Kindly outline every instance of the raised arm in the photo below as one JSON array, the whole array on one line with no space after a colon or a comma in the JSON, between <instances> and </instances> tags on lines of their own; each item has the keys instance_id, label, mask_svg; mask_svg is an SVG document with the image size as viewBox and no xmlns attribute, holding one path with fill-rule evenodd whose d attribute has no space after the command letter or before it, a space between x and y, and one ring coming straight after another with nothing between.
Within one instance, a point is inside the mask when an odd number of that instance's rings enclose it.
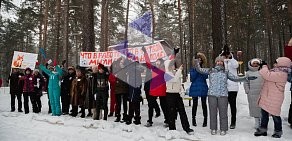
<instances>
[{"instance_id":1,"label":"raised arm","mask_svg":"<svg viewBox=\"0 0 292 141\"><path fill-rule=\"evenodd\" d=\"M259 72L263 78L265 80L273 82L285 82L283 81L284 79L286 83L286 78L288 77L276 72L272 72L268 69L267 65L264 65L260 71L259 69Z\"/></svg>"},{"instance_id":2,"label":"raised arm","mask_svg":"<svg viewBox=\"0 0 292 141\"><path fill-rule=\"evenodd\" d=\"M200 74L205 74L209 75L210 71L210 69L208 68L201 68L199 64L199 62L196 58L194 61L195 61L194 66L197 72L202 73Z\"/></svg>"},{"instance_id":3,"label":"raised arm","mask_svg":"<svg viewBox=\"0 0 292 141\"><path fill-rule=\"evenodd\" d=\"M53 73L45 67L45 66L41 64L39 67L40 67L40 68L45 74L50 75Z\"/></svg>"},{"instance_id":4,"label":"raised arm","mask_svg":"<svg viewBox=\"0 0 292 141\"><path fill-rule=\"evenodd\" d=\"M60 77L62 77L62 76L64 73L62 69L57 65L56 67L56 71L57 71Z\"/></svg>"}]
</instances>

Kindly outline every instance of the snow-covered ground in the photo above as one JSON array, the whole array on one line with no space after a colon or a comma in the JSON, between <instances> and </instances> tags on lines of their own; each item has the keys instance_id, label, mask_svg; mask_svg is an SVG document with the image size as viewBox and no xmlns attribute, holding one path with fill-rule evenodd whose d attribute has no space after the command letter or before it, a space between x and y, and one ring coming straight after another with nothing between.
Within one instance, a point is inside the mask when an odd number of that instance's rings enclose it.
<instances>
[{"instance_id":1,"label":"snow-covered ground","mask_svg":"<svg viewBox=\"0 0 292 141\"><path fill-rule=\"evenodd\" d=\"M10 97L8 89L0 88L0 141L23 141L46 140L50 141L65 140L71 141L90 140L113 140L118 141L139 140L143 141L166 140L185 140L230 141L273 140L277 140L270 137L273 131L273 123L270 117L268 136L266 137L253 137L254 129L254 120L249 116L247 100L246 96L241 85L237 100L237 106L238 110L237 119L237 125L236 129L228 131L227 135L223 136L218 135L211 135L210 132L209 126L205 128L201 127L203 119L202 115L202 111L199 104L197 119L198 127L192 127L195 131L195 135L187 135L182 129L179 119L178 117L177 125L177 131L168 131L168 129L163 127L163 116L154 119L154 125L148 128L143 126L145 125L147 118L147 104L146 99L144 105L141 106L142 120L142 125L126 125L123 123L114 123L115 117L110 117L108 121L95 121L89 118L82 119L78 117L74 118L69 116L54 117L47 114L48 108L46 94L42 98L43 106L42 113L38 114L31 113L27 114L15 112L10 112ZM290 85L287 84L284 104L282 108L283 128L284 136L279 140L292 140L292 134L287 122L287 118L290 101L290 91L288 91ZM189 120L191 124L191 107L187 105L189 101L185 101L186 108ZM31 104L30 106L30 112L31 110Z\"/></svg>"}]
</instances>

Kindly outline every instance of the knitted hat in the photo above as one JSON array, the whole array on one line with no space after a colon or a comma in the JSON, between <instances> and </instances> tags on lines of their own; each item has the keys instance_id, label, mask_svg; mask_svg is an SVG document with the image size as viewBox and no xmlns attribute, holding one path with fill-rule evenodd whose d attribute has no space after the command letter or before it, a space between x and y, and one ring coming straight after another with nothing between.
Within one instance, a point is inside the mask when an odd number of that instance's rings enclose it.
<instances>
[{"instance_id":1,"label":"knitted hat","mask_svg":"<svg viewBox=\"0 0 292 141\"><path fill-rule=\"evenodd\" d=\"M291 67L292 64L290 59L286 57L278 57L280 58L276 59L277 63L278 66L283 67Z\"/></svg>"},{"instance_id":2,"label":"knitted hat","mask_svg":"<svg viewBox=\"0 0 292 141\"><path fill-rule=\"evenodd\" d=\"M219 61L225 62L224 61L225 58L223 56L219 56L215 59L215 63Z\"/></svg>"}]
</instances>

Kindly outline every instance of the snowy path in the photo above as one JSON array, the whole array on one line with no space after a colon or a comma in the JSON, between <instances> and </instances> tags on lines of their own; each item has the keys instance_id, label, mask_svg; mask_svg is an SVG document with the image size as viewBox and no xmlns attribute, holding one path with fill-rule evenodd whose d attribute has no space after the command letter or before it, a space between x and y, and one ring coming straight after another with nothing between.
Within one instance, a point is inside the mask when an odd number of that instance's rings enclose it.
<instances>
[{"instance_id":1,"label":"snowy path","mask_svg":"<svg viewBox=\"0 0 292 141\"><path fill-rule=\"evenodd\" d=\"M50 141L63 140L67 141L94 140L102 141L104 140L127 141L150 141L159 140L157 141L172 140L178 141L182 140L223 141L244 141L277 140L270 137L273 131L273 123L270 117L268 136L266 137L253 137L254 127L253 129L254 122L253 118L249 117L247 101L246 95L245 95L241 84L241 89L238 95L237 102L238 113L237 114L237 126L235 130L229 130L226 136L214 135L215 136L210 135L210 131L209 127L205 128L201 127L203 119L200 104L198 108L197 121L198 127L192 127L195 131L195 135L188 135L183 131L179 119L177 122L177 131L169 131L163 127L163 116L154 119L154 123L153 127L147 128L143 126L146 122L147 118L147 103L141 106L142 120L142 125L126 125L122 123L118 123L112 122L116 119L110 116L109 121L94 121L89 118L82 119L78 117L74 118L67 116L53 117L47 114L48 109L47 104L47 98L45 94L42 98L43 106L42 113L38 114L30 113L26 115L24 113L10 112L10 96L7 89L0 89L0 140L3 141L28 141L41 140ZM287 88L285 100L282 109L282 118L287 120L288 109L290 102L290 93ZM288 126L288 122L283 120L283 128L284 136L279 140L292 140L292 131ZM189 101L185 101L186 108L188 115L189 121L191 121L191 107L187 106ZM31 110L31 104L30 106L30 112Z\"/></svg>"}]
</instances>

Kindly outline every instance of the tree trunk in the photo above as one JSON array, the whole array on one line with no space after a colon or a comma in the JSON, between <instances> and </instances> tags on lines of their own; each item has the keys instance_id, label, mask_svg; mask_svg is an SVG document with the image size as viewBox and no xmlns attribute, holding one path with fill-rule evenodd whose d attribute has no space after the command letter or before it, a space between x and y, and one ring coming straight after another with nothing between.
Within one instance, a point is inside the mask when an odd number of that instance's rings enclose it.
<instances>
[{"instance_id":1,"label":"tree trunk","mask_svg":"<svg viewBox=\"0 0 292 141\"><path fill-rule=\"evenodd\" d=\"M289 22L289 27L290 33L290 37L292 37L292 0L288 0L288 8Z\"/></svg>"},{"instance_id":2,"label":"tree trunk","mask_svg":"<svg viewBox=\"0 0 292 141\"><path fill-rule=\"evenodd\" d=\"M189 51L188 49L189 53L189 60L188 58L189 68L193 67L192 66L193 53L194 41L194 23L193 25L194 21L194 1L192 0L188 0L188 5L189 21ZM187 69L188 72L191 69Z\"/></svg>"},{"instance_id":3,"label":"tree trunk","mask_svg":"<svg viewBox=\"0 0 292 141\"><path fill-rule=\"evenodd\" d=\"M267 58L270 62L268 63L271 65L273 65L273 59L274 59L273 55L274 51L272 47L272 37L271 32L272 24L271 26L272 22L272 19L270 11L270 4L268 0L266 0L265 3L265 12L266 22L266 26L268 38L268 49L269 47L268 52L269 52Z\"/></svg>"},{"instance_id":4,"label":"tree trunk","mask_svg":"<svg viewBox=\"0 0 292 141\"><path fill-rule=\"evenodd\" d=\"M42 46L44 50L45 54L46 53L47 39L47 34L48 20L48 16L49 4L49 0L45 0L45 6L43 23L44 23L43 35Z\"/></svg>"},{"instance_id":5,"label":"tree trunk","mask_svg":"<svg viewBox=\"0 0 292 141\"><path fill-rule=\"evenodd\" d=\"M64 28L63 37L64 37L63 44L63 48L65 48L65 52L63 56L67 62L65 67L68 68L68 64L69 62L68 63L69 59L68 61L69 49L69 42L68 37L69 39L68 35L69 31L68 32L69 28L69 20L68 22L69 18L69 0L64 0Z\"/></svg>"},{"instance_id":6,"label":"tree trunk","mask_svg":"<svg viewBox=\"0 0 292 141\"><path fill-rule=\"evenodd\" d=\"M150 7L152 16L152 42L154 42L155 34L155 33L156 29L155 31L156 26L155 17L154 4L154 0L149 0Z\"/></svg>"},{"instance_id":7,"label":"tree trunk","mask_svg":"<svg viewBox=\"0 0 292 141\"><path fill-rule=\"evenodd\" d=\"M178 12L179 28L179 34L180 38L179 43L180 48L181 60L181 64L183 64L183 66L186 66L186 64L184 60L184 59L183 55L184 57L183 51L184 53L183 46L183 36L182 25L182 21L181 6L181 0L178 0ZM183 72L183 82L187 81L186 80L186 69L184 69Z\"/></svg>"},{"instance_id":8,"label":"tree trunk","mask_svg":"<svg viewBox=\"0 0 292 141\"><path fill-rule=\"evenodd\" d=\"M56 22L55 37L55 47L56 49L54 62L55 60L58 65L59 60L59 56L62 51L60 49L60 26L61 10L61 0L57 0L56 3Z\"/></svg>"},{"instance_id":9,"label":"tree trunk","mask_svg":"<svg viewBox=\"0 0 292 141\"><path fill-rule=\"evenodd\" d=\"M94 25L94 4L93 0L84 0L83 3L83 11L84 9L83 16L83 30L82 34L83 36L82 43L83 41L82 47L82 51L94 52L95 50L95 42ZM102 31L101 34L103 33Z\"/></svg>"},{"instance_id":10,"label":"tree trunk","mask_svg":"<svg viewBox=\"0 0 292 141\"><path fill-rule=\"evenodd\" d=\"M212 0L212 30L213 48L213 60L220 54L222 49L223 49L224 44L226 44L226 26L225 5L226 5L225 0Z\"/></svg>"},{"instance_id":11,"label":"tree trunk","mask_svg":"<svg viewBox=\"0 0 292 141\"><path fill-rule=\"evenodd\" d=\"M101 35L100 47L100 51L106 51L108 46L108 28L107 23L108 25L108 12L109 0L102 0L101 18L101 33L100 37Z\"/></svg>"},{"instance_id":12,"label":"tree trunk","mask_svg":"<svg viewBox=\"0 0 292 141\"><path fill-rule=\"evenodd\" d=\"M125 29L124 38L124 48L127 48L128 38L128 22L129 12L130 0L127 1L126 17Z\"/></svg>"},{"instance_id":13,"label":"tree trunk","mask_svg":"<svg viewBox=\"0 0 292 141\"><path fill-rule=\"evenodd\" d=\"M37 50L36 49L36 53L39 53L39 49L42 48L43 48L43 35L42 31L43 33L43 27L42 29L43 23L43 1L41 0L39 0L40 4L39 15L39 28L38 26L39 30L39 46ZM38 61L41 62L42 62L42 56L38 56Z\"/></svg>"}]
</instances>

